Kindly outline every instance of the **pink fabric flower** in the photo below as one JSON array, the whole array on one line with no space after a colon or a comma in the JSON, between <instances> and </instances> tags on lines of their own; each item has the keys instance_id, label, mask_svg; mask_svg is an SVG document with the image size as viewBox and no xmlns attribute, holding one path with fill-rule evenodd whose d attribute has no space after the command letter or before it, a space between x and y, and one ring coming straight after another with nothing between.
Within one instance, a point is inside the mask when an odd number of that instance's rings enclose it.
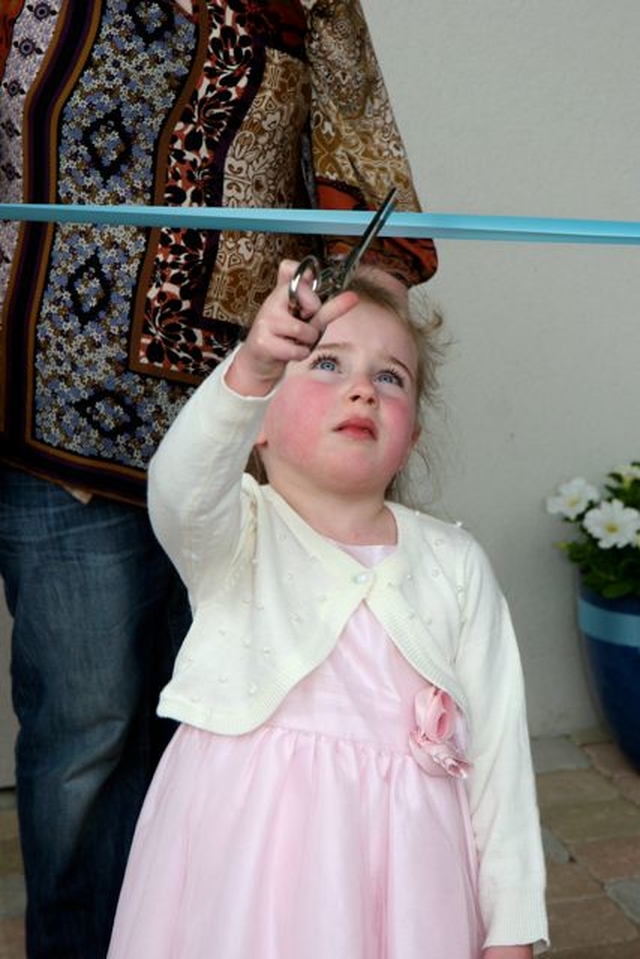
<instances>
[{"instance_id":1,"label":"pink fabric flower","mask_svg":"<svg viewBox=\"0 0 640 959\"><path fill-rule=\"evenodd\" d=\"M417 728L410 734L409 743L411 754L420 767L427 773L437 776L449 775L455 778L466 778L471 765L455 747L455 735L458 716L457 706L452 698L447 692L429 684L415 695L415 713Z\"/></svg>"}]
</instances>

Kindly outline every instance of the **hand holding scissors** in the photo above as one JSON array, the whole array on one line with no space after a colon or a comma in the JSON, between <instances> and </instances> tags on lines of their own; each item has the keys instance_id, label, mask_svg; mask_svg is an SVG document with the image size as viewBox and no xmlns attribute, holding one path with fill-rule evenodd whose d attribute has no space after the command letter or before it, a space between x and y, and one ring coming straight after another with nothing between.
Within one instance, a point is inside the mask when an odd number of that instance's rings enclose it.
<instances>
[{"instance_id":1,"label":"hand holding scissors","mask_svg":"<svg viewBox=\"0 0 640 959\"><path fill-rule=\"evenodd\" d=\"M300 283L307 274L311 274L311 288L322 301L336 295L347 287L354 275L366 251L383 226L394 207L397 191L394 186L389 192L382 205L375 214L358 243L344 259L322 267L317 257L313 255L307 256L301 261L289 283L289 309L293 315L300 317L300 304L298 294Z\"/></svg>"}]
</instances>

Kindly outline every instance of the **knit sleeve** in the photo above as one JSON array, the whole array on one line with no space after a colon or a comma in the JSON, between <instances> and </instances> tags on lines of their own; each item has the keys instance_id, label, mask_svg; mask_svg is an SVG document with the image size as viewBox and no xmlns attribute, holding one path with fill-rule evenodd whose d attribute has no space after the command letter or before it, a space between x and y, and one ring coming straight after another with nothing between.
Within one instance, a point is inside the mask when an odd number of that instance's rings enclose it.
<instances>
[{"instance_id":1,"label":"knit sleeve","mask_svg":"<svg viewBox=\"0 0 640 959\"><path fill-rule=\"evenodd\" d=\"M228 572L236 554L251 506L243 492L244 469L263 419L264 411L270 397L241 397L226 386L224 376L233 358L233 353L200 386L181 410L150 462L149 472L148 501L150 517L156 536L176 567L188 589L193 603L197 603L201 587L223 571Z\"/></svg>"},{"instance_id":2,"label":"knit sleeve","mask_svg":"<svg viewBox=\"0 0 640 959\"><path fill-rule=\"evenodd\" d=\"M544 895L545 871L526 716L524 685L519 653L508 608L487 558L478 545L472 541L467 550L461 581L463 590L462 637L457 654L456 669L469 703L470 757L474 767L466 783L479 862L479 900L487 935L485 946L539 943L548 940Z\"/></svg>"},{"instance_id":3,"label":"knit sleeve","mask_svg":"<svg viewBox=\"0 0 640 959\"><path fill-rule=\"evenodd\" d=\"M307 9L308 27L306 47L310 66L312 90L311 115L312 153L317 205L326 209L366 210L378 207L392 186L398 189L397 210L420 211L405 148L395 121L390 101L361 8L359 0L302 0ZM368 262L383 267L410 286L430 279L437 269L437 255L432 239L377 238L367 255ZM353 245L353 238L333 238L328 243L327 254L342 257Z\"/></svg>"}]
</instances>

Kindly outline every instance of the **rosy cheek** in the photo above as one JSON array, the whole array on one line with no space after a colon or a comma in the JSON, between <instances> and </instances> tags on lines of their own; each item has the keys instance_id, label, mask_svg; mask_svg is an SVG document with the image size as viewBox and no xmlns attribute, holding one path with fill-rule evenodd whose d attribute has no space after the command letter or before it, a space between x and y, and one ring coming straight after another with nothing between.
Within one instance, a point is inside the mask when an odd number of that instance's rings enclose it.
<instances>
[{"instance_id":1,"label":"rosy cheek","mask_svg":"<svg viewBox=\"0 0 640 959\"><path fill-rule=\"evenodd\" d=\"M285 382L269 408L265 422L266 433L273 438L277 435L280 442L284 442L288 445L304 444L312 440L327 409L327 392L321 385L307 382L303 383L293 380Z\"/></svg>"},{"instance_id":2,"label":"rosy cheek","mask_svg":"<svg viewBox=\"0 0 640 959\"><path fill-rule=\"evenodd\" d=\"M286 398L283 394L288 415L296 415L306 420L316 420L327 408L328 398L328 392L324 384L306 380L302 382L292 382L291 387L286 390ZM285 394L284 387L282 393Z\"/></svg>"}]
</instances>

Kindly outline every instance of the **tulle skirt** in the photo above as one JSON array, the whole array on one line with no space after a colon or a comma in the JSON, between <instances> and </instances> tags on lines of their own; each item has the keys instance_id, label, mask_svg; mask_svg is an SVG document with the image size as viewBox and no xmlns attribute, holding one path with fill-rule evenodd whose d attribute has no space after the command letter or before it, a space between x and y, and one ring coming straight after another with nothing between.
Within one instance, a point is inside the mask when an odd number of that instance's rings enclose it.
<instances>
[{"instance_id":1,"label":"tulle skirt","mask_svg":"<svg viewBox=\"0 0 640 959\"><path fill-rule=\"evenodd\" d=\"M138 824L116 918L109 959L479 959L483 935L477 907L476 860L463 781L442 772L434 776L412 756L408 738L416 726L415 701L426 683L404 660L363 606L352 620L331 657L297 687L266 726L240 737L224 737L183 725L177 731L160 764Z\"/></svg>"}]
</instances>

